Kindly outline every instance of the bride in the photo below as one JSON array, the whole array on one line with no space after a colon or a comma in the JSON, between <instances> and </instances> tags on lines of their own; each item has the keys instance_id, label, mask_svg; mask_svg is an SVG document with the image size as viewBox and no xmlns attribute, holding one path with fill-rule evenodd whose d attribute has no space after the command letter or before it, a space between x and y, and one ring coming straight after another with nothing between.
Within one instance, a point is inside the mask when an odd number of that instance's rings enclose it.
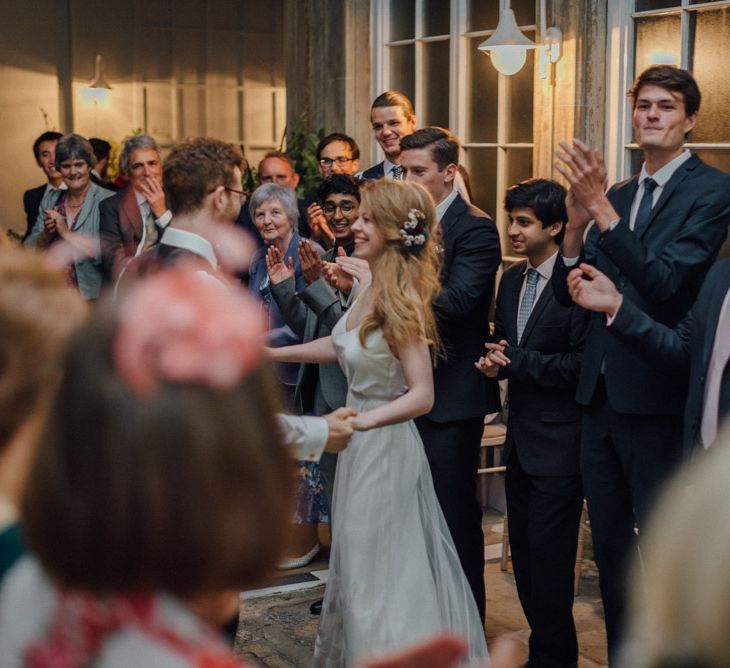
<instances>
[{"instance_id":1,"label":"bride","mask_svg":"<svg viewBox=\"0 0 730 668\"><path fill-rule=\"evenodd\" d=\"M438 357L440 346L431 304L439 289L434 206L426 190L415 184L382 179L363 186L360 217L353 226L356 257L369 261L372 278L334 328L331 335L305 344L270 350L271 357L278 361L317 363L339 361L348 379L347 405L359 411L353 423L357 430L348 448L339 456L333 504L334 530L328 582L315 649L314 666L351 666L366 656L414 644L444 630L457 633L467 638L470 662L487 656L483 626L437 500L423 446L412 419L429 411L433 403L432 351Z\"/></svg>"}]
</instances>

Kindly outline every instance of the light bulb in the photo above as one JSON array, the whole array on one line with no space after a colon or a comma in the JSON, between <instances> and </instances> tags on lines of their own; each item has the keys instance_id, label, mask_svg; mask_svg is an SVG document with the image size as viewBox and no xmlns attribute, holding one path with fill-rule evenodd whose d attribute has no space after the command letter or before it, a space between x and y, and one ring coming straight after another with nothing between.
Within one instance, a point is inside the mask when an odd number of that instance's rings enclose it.
<instances>
[{"instance_id":1,"label":"light bulb","mask_svg":"<svg viewBox=\"0 0 730 668\"><path fill-rule=\"evenodd\" d=\"M508 45L506 46L492 47L489 53L494 67L501 73L505 75L513 75L520 71L526 61L526 48L523 46L514 46Z\"/></svg>"}]
</instances>

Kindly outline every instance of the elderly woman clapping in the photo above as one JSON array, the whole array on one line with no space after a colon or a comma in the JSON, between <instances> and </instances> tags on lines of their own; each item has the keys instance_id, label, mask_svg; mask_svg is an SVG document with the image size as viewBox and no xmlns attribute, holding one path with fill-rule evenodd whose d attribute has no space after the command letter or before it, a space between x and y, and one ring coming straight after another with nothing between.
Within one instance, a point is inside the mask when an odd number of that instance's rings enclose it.
<instances>
[{"instance_id":1,"label":"elderly woman clapping","mask_svg":"<svg viewBox=\"0 0 730 668\"><path fill-rule=\"evenodd\" d=\"M38 218L25 242L26 246L46 249L59 240L67 241L74 257L68 273L70 283L77 287L82 297L89 299L98 298L101 286L101 257L99 235L99 203L114 193L95 184L90 180L91 172L97 161L90 143L83 137L73 134L61 138L56 146L55 167L61 173L66 189L49 189L42 199Z\"/></svg>"},{"instance_id":2,"label":"elderly woman clapping","mask_svg":"<svg viewBox=\"0 0 730 668\"><path fill-rule=\"evenodd\" d=\"M303 290L307 284L300 268L297 250L301 238L297 230L298 214L296 195L293 189L273 184L261 185L254 193L249 204L252 218L266 245L254 256L249 275L249 289L260 297L269 316L269 346L278 347L300 342L300 338L286 325L277 305L272 298L270 287L271 280L269 274L268 267L281 266L282 259L285 273L294 273L296 292ZM279 376L291 396L296 382L297 365L280 365ZM324 253L323 248L310 241L320 255Z\"/></svg>"}]
</instances>

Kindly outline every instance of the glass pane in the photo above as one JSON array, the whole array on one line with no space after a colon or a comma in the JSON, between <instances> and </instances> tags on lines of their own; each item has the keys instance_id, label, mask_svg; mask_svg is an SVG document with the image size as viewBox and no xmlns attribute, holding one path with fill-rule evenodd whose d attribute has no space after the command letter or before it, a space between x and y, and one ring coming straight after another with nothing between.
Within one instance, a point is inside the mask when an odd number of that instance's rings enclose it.
<instances>
[{"instance_id":1,"label":"glass pane","mask_svg":"<svg viewBox=\"0 0 730 668\"><path fill-rule=\"evenodd\" d=\"M178 91L179 119L179 137L201 136L206 134L206 90L196 87L184 87ZM236 138L235 134L233 135L225 135L230 139Z\"/></svg>"},{"instance_id":2,"label":"glass pane","mask_svg":"<svg viewBox=\"0 0 730 668\"><path fill-rule=\"evenodd\" d=\"M690 4L703 4L706 2L721 2L724 0L690 0Z\"/></svg>"},{"instance_id":3,"label":"glass pane","mask_svg":"<svg viewBox=\"0 0 730 668\"><path fill-rule=\"evenodd\" d=\"M491 216L495 216L497 205L496 191L497 179L497 148L464 148L465 165L469 173L471 188L475 205L482 209Z\"/></svg>"},{"instance_id":4,"label":"glass pane","mask_svg":"<svg viewBox=\"0 0 730 668\"><path fill-rule=\"evenodd\" d=\"M482 42L483 38L473 38L469 40L468 63L468 79L466 141L494 143L497 141L497 111L498 73L492 65L489 56L477 49L478 44Z\"/></svg>"},{"instance_id":5,"label":"glass pane","mask_svg":"<svg viewBox=\"0 0 730 668\"><path fill-rule=\"evenodd\" d=\"M728 62L730 62L730 6L721 8L691 13L691 37L692 51L691 68L702 93L702 103L697 125L691 136L691 141L705 143L730 142L730 117L727 112L730 107L730 80L727 75Z\"/></svg>"},{"instance_id":6,"label":"glass pane","mask_svg":"<svg viewBox=\"0 0 730 668\"><path fill-rule=\"evenodd\" d=\"M415 0L390 0L390 28L389 41L393 41L405 39L412 39L415 35Z\"/></svg>"},{"instance_id":7,"label":"glass pane","mask_svg":"<svg viewBox=\"0 0 730 668\"><path fill-rule=\"evenodd\" d=\"M680 32L680 14L671 14L673 15L645 17L636 20L635 76L639 74L648 67L655 64L666 64L679 65L681 53Z\"/></svg>"},{"instance_id":8,"label":"glass pane","mask_svg":"<svg viewBox=\"0 0 730 668\"><path fill-rule=\"evenodd\" d=\"M450 4L449 0L423 0L424 31L423 36L430 36L445 35L450 33Z\"/></svg>"},{"instance_id":9,"label":"glass pane","mask_svg":"<svg viewBox=\"0 0 730 668\"><path fill-rule=\"evenodd\" d=\"M411 100L415 99L415 70L414 45L404 45L406 46L389 47L390 53L390 88L402 92Z\"/></svg>"},{"instance_id":10,"label":"glass pane","mask_svg":"<svg viewBox=\"0 0 730 668\"><path fill-rule=\"evenodd\" d=\"M449 128L449 56L450 40L445 41L424 43L424 61L425 65L424 78L425 106L422 123L426 125L436 125Z\"/></svg>"},{"instance_id":11,"label":"glass pane","mask_svg":"<svg viewBox=\"0 0 730 668\"><path fill-rule=\"evenodd\" d=\"M507 85L508 95L507 102L508 142L533 142L533 106L535 51L528 51L526 63L520 71L515 75L507 77ZM527 32L525 36L534 40L534 33Z\"/></svg>"},{"instance_id":12,"label":"glass pane","mask_svg":"<svg viewBox=\"0 0 730 668\"><path fill-rule=\"evenodd\" d=\"M676 7L680 5L680 0L636 0L636 11L645 11L649 10Z\"/></svg>"},{"instance_id":13,"label":"glass pane","mask_svg":"<svg viewBox=\"0 0 730 668\"><path fill-rule=\"evenodd\" d=\"M491 0L470 0L469 5L469 21L468 23L470 31L496 29L499 18L499 2Z\"/></svg>"}]
</instances>

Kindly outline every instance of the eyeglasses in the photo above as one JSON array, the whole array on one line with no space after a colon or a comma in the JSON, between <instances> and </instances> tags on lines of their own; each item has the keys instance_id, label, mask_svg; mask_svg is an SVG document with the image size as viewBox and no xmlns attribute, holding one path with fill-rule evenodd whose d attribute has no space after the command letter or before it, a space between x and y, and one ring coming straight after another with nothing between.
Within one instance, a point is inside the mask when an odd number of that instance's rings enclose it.
<instances>
[{"instance_id":1,"label":"eyeglasses","mask_svg":"<svg viewBox=\"0 0 730 668\"><path fill-rule=\"evenodd\" d=\"M330 215L334 214L338 208L343 214L347 214L351 213L357 209L357 205L351 202L344 201L338 204L324 204L323 209L324 213Z\"/></svg>"},{"instance_id":2,"label":"eyeglasses","mask_svg":"<svg viewBox=\"0 0 730 668\"><path fill-rule=\"evenodd\" d=\"M232 188L223 186L225 187L223 188L227 191L236 193L243 197L246 195L245 191Z\"/></svg>"},{"instance_id":3,"label":"eyeglasses","mask_svg":"<svg viewBox=\"0 0 730 668\"><path fill-rule=\"evenodd\" d=\"M331 158L320 158L319 163L324 167L330 167L336 162L340 166L344 166L348 163L353 161L355 158L349 158L342 156L333 159Z\"/></svg>"}]
</instances>

